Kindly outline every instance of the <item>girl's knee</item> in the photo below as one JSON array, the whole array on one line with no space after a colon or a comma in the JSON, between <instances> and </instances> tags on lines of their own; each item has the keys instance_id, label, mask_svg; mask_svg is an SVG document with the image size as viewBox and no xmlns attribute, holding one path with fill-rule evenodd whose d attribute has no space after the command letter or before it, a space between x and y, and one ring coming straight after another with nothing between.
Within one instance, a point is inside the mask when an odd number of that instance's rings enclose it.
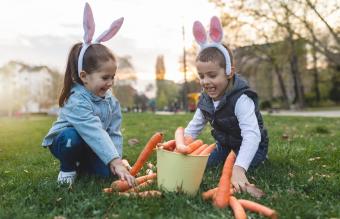
<instances>
[{"instance_id":1,"label":"girl's knee","mask_svg":"<svg viewBox=\"0 0 340 219\"><path fill-rule=\"evenodd\" d=\"M58 135L56 143L61 147L65 149L74 149L79 147L85 144L85 143L81 137L78 133L74 128L67 128Z\"/></svg>"}]
</instances>

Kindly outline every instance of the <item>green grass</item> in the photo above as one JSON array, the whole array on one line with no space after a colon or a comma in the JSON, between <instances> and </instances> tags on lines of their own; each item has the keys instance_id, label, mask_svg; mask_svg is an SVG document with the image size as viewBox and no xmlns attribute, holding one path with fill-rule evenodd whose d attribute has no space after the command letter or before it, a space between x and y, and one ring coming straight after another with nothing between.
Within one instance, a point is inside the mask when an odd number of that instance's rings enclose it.
<instances>
[{"instance_id":1,"label":"green grass","mask_svg":"<svg viewBox=\"0 0 340 219\"><path fill-rule=\"evenodd\" d=\"M101 189L110 186L111 180L92 177L81 177L72 188L57 185L56 181L59 165L58 161L53 158L49 151L40 147L41 141L55 119L51 117L29 117L25 118L0 118L0 218L52 218L56 216L62 216L66 218L217 218L234 218L230 209L219 210L212 207L211 203L202 201L200 197L201 192L217 185L221 169L206 170L198 195L194 197L189 197L184 194L164 193L163 197L155 199L147 199L129 198L103 194ZM340 119L321 118L276 117L267 116L263 118L270 134L270 142L269 161L254 170L249 171L249 179L256 184L266 192L266 196L257 201L277 210L281 218L340 218ZM163 116L148 114L124 114L123 128L124 142L124 156L133 162L150 136L157 131L164 131L166 140L172 138L176 126L185 126L193 114L168 116ZM208 143L213 142L207 127L200 137ZM136 138L140 140L140 144L136 146L128 146L127 141L131 138ZM247 194L236 195L251 200L255 200ZM259 215L248 213L251 218L263 218ZM151 158L154 162L156 157Z\"/></svg>"}]
</instances>

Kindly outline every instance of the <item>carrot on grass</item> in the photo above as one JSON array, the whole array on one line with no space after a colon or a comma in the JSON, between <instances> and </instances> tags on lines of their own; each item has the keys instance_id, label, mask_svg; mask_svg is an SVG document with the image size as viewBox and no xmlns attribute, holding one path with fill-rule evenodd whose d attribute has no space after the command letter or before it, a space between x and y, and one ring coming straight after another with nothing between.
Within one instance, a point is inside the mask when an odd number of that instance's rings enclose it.
<instances>
[{"instance_id":1,"label":"carrot on grass","mask_svg":"<svg viewBox=\"0 0 340 219\"><path fill-rule=\"evenodd\" d=\"M123 180L116 180L111 184L111 188L113 188L113 191L117 191L122 192L127 190L132 187L130 187L127 181ZM157 174L155 173L152 174L143 176L136 178L136 184L138 185L148 180L155 179L157 176Z\"/></svg>"},{"instance_id":2,"label":"carrot on grass","mask_svg":"<svg viewBox=\"0 0 340 219\"><path fill-rule=\"evenodd\" d=\"M192 155L199 155L202 151L208 147L208 144L204 144L202 145L191 153L189 154Z\"/></svg>"},{"instance_id":3,"label":"carrot on grass","mask_svg":"<svg viewBox=\"0 0 340 219\"><path fill-rule=\"evenodd\" d=\"M213 199L218 189L218 187L217 187L210 189L205 192L202 193L202 197L204 201L205 200ZM231 187L230 191L230 194L233 194L233 189Z\"/></svg>"},{"instance_id":4,"label":"carrot on grass","mask_svg":"<svg viewBox=\"0 0 340 219\"><path fill-rule=\"evenodd\" d=\"M140 154L135 163L132 167L130 171L131 176L135 176L140 170L151 154L158 143L160 143L163 139L163 134L159 132L157 132L150 138L143 150Z\"/></svg>"},{"instance_id":5,"label":"carrot on grass","mask_svg":"<svg viewBox=\"0 0 340 219\"><path fill-rule=\"evenodd\" d=\"M215 149L216 145L215 143L210 145L208 147L202 151L199 155L206 156L206 155L210 155L211 152Z\"/></svg>"},{"instance_id":6,"label":"carrot on grass","mask_svg":"<svg viewBox=\"0 0 340 219\"><path fill-rule=\"evenodd\" d=\"M129 197L138 197L145 198L154 197L158 197L162 195L162 193L160 191L156 190L148 190L150 191L136 192L119 192L118 195Z\"/></svg>"},{"instance_id":7,"label":"carrot on grass","mask_svg":"<svg viewBox=\"0 0 340 219\"><path fill-rule=\"evenodd\" d=\"M230 196L230 203L229 201L230 206L233 210L235 218L236 219L247 219L247 217L246 213L244 209L237 199L233 196Z\"/></svg>"},{"instance_id":8,"label":"carrot on grass","mask_svg":"<svg viewBox=\"0 0 340 219\"><path fill-rule=\"evenodd\" d=\"M218 189L215 196L214 200L213 205L218 208L224 208L229 204L230 192L230 188L232 172L233 167L236 157L235 153L232 150L227 157L225 161L220 179L218 186Z\"/></svg>"},{"instance_id":9,"label":"carrot on grass","mask_svg":"<svg viewBox=\"0 0 340 219\"><path fill-rule=\"evenodd\" d=\"M252 201L240 199L239 202L244 208L253 212L256 212L264 216L268 217L272 219L277 219L278 217L277 213L276 211L258 203Z\"/></svg>"},{"instance_id":10,"label":"carrot on grass","mask_svg":"<svg viewBox=\"0 0 340 219\"><path fill-rule=\"evenodd\" d=\"M127 192L137 192L146 187L150 185L155 181L152 180L148 180L138 185L127 190Z\"/></svg>"}]
</instances>

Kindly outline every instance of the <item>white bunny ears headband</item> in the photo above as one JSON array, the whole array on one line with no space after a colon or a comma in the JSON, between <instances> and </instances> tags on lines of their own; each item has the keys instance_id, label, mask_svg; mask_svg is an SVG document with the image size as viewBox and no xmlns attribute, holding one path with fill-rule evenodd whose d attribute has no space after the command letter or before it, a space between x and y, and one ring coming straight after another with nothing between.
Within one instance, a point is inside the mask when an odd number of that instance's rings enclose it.
<instances>
[{"instance_id":1,"label":"white bunny ears headband","mask_svg":"<svg viewBox=\"0 0 340 219\"><path fill-rule=\"evenodd\" d=\"M226 74L229 75L231 74L231 61L229 53L226 48L222 45L223 33L222 25L221 24L219 20L215 15L211 19L210 24L210 28L209 35L212 42L209 43L207 40L207 36L206 31L204 27L201 22L197 21L194 22L193 29L193 34L197 43L201 46L201 51L206 48L211 47L217 48L220 52L221 51L225 58L226 64Z\"/></svg>"},{"instance_id":2,"label":"white bunny ears headband","mask_svg":"<svg viewBox=\"0 0 340 219\"><path fill-rule=\"evenodd\" d=\"M87 2L85 5L83 19L83 23L84 33L83 40L84 40L78 59L78 76L80 76L80 73L83 69L83 58L86 51L88 47L92 44L99 44L106 41L110 40L119 30L123 24L124 18L122 17L114 21L109 28L100 35L97 38L93 43L92 40L95 30L95 24L92 11L89 4Z\"/></svg>"}]
</instances>

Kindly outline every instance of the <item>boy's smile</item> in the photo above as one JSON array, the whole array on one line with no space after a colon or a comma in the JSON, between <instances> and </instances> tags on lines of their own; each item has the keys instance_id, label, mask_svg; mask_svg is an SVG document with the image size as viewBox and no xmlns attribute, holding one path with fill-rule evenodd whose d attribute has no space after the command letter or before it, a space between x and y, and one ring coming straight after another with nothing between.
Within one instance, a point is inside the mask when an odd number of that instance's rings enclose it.
<instances>
[{"instance_id":1,"label":"boy's smile","mask_svg":"<svg viewBox=\"0 0 340 219\"><path fill-rule=\"evenodd\" d=\"M224 94L229 82L229 80L227 80L233 76L227 76L225 72L225 69L221 67L216 63L211 61L205 62L197 61L196 64L197 69L200 80L200 83L205 92L215 101L220 99Z\"/></svg>"}]
</instances>

